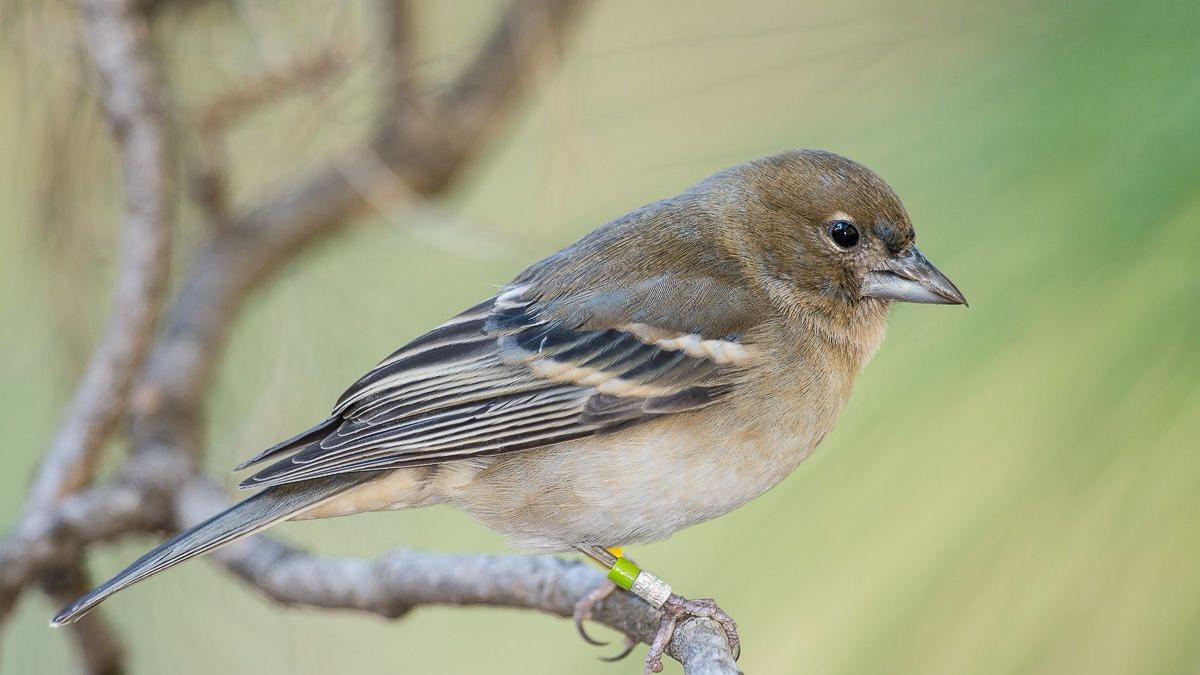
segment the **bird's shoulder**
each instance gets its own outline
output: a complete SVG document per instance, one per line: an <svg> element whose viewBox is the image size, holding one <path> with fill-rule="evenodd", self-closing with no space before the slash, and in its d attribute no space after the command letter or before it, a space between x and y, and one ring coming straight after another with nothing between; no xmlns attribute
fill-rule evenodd
<svg viewBox="0 0 1200 675"><path fill-rule="evenodd" d="M743 338L777 314L770 298L749 275L738 255L729 251L728 228L723 213L709 202L684 194L645 206L596 229L577 242L530 266L516 277L505 290L522 289L521 297L532 303L542 318L583 330L615 328L631 324L649 325L658 329L713 338L732 336Z"/></svg>

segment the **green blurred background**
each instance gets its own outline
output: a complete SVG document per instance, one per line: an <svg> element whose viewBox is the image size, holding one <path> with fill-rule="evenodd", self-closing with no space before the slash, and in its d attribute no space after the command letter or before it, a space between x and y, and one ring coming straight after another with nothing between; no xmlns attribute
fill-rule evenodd
<svg viewBox="0 0 1200 675"><path fill-rule="evenodd" d="M1194 2L880 2L872 0L677 2L600 2L585 15L560 69L542 78L502 137L443 202L382 213L302 259L250 303L232 339L211 399L208 464L221 475L239 460L323 415L342 387L397 345L490 293L530 262L570 242L598 224L734 163L795 146L833 149L873 167L898 190L917 225L922 249L967 293L970 310L902 305L836 430L792 478L742 510L633 553L686 594L715 596L741 625L748 673L1200 673L1200 128L1200 5ZM120 196L113 155L64 7L11 0L0 13L5 41L0 54L0 407L0 524L15 520L27 482L107 310ZM397 624L338 613L279 610L209 564L196 563L145 583L107 606L129 641L134 672L389 673L638 672L642 650L619 666L600 663L567 622L525 611L424 608ZM313 95L288 99L250 118L231 138L238 200L248 200L358 137L373 120L377 69L373 4L218 1L164 14L158 24L181 110L194 109L232 84L317 48L335 46L352 56L352 67ZM448 551L506 551L503 540L455 511L439 508L281 526L277 534L327 553L370 555L398 545ZM453 71L490 23L495 5L421 3L422 71L430 80ZM4 673L56 673L72 668L66 639L45 627L54 607L30 593L0 643ZM152 542L145 538L96 551L90 563L97 577L113 572ZM181 265L201 233L198 216L185 208L178 232Z"/></svg>

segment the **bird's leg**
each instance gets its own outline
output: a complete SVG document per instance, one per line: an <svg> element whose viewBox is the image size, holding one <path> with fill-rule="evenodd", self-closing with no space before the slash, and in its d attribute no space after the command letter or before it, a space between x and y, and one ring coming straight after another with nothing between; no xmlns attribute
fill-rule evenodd
<svg viewBox="0 0 1200 675"><path fill-rule="evenodd" d="M617 590L618 586L611 581L607 579L578 600L574 608L573 619L578 632L585 642L598 646L605 646L607 642L596 640L587 633L583 624L592 617L592 609L600 602ZM599 562L597 555L601 558L615 560L623 556L622 549L615 547L605 549L600 547L595 555L592 550L587 550L581 547L581 551ZM609 657L600 657L605 661L611 662L620 660L627 656L639 642L626 634L624 638L625 644L623 650L615 656Z"/></svg>
<svg viewBox="0 0 1200 675"><path fill-rule="evenodd" d="M609 569L608 580L612 585L632 593L663 612L661 623L645 659L645 673L657 673L662 671L661 658L670 642L679 623L691 617L706 618L716 621L725 631L728 643L736 658L740 655L740 638L734 620L711 599L690 600L671 592L671 586L649 572L642 570L626 558L598 546L580 546L580 550L597 562ZM601 587L587 594L580 604L594 597L585 609L588 618L592 606L612 593L613 588ZM582 632L579 604L576 608L577 625ZM632 650L632 645L627 638L627 647Z"/></svg>

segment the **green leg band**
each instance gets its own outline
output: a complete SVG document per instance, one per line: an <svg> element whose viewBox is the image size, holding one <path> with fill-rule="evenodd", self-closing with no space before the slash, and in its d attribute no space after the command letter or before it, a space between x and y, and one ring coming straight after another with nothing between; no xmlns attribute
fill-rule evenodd
<svg viewBox="0 0 1200 675"><path fill-rule="evenodd" d="M608 580L624 590L629 591L632 587L634 582L641 571L636 565L624 558L617 558L613 566L609 571L607 576Z"/></svg>
<svg viewBox="0 0 1200 675"><path fill-rule="evenodd" d="M608 573L607 578L615 585L638 596L656 608L661 608L671 594L671 587L653 574L640 569L631 562L624 558L618 558Z"/></svg>

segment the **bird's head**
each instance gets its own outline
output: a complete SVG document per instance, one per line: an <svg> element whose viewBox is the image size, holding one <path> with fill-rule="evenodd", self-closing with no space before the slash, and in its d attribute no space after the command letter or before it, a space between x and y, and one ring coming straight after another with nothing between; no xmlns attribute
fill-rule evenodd
<svg viewBox="0 0 1200 675"><path fill-rule="evenodd" d="M730 229L726 242L754 278L774 297L812 311L834 316L883 311L892 302L967 304L963 294L915 246L915 234L907 212L891 188L870 169L834 153L802 149L751 162L714 177L708 188L738 193L736 213L730 215L739 226Z"/></svg>

